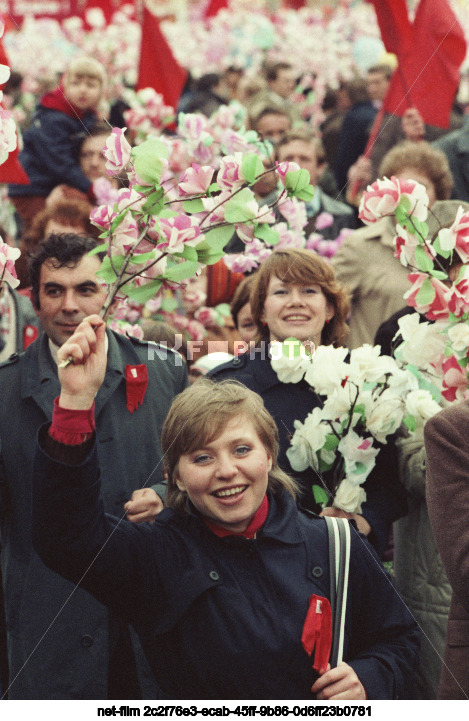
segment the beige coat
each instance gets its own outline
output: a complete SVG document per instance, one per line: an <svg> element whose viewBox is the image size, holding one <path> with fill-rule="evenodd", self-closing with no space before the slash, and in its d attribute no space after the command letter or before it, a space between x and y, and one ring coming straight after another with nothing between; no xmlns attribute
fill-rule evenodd
<svg viewBox="0 0 469 721"><path fill-rule="evenodd" d="M376 333L380 325L396 312L405 307L406 303L402 296L411 287L407 277L409 271L394 256L395 219L384 218L374 224L359 229L345 239L332 261L339 282L348 287L352 295L352 307L350 321L350 332L347 344L352 350L365 343L373 344Z"/></svg>

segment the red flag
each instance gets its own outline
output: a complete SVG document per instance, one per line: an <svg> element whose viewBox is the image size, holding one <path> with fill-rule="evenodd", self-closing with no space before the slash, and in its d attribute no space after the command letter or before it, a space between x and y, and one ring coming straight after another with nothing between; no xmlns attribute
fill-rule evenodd
<svg viewBox="0 0 469 721"><path fill-rule="evenodd" d="M177 62L167 41L159 26L158 19L145 7L143 13L141 51L140 50L139 73L136 89L142 89L150 86L162 95L166 104L176 108L188 76L187 71Z"/></svg>
<svg viewBox="0 0 469 721"><path fill-rule="evenodd" d="M406 0L368 0L374 7L382 39L387 52L399 55L402 50L406 48L411 39L412 27L408 17L407 5Z"/></svg>
<svg viewBox="0 0 469 721"><path fill-rule="evenodd" d="M26 173L18 160L19 151L17 147L14 151L10 152L7 159L0 167L0 183L12 183L28 185L30 181Z"/></svg>
<svg viewBox="0 0 469 721"><path fill-rule="evenodd" d="M204 18L215 17L220 9L228 8L228 0L210 0L205 10L204 14Z"/></svg>
<svg viewBox="0 0 469 721"><path fill-rule="evenodd" d="M445 128L449 126L451 110L457 90L460 77L459 68L466 55L466 43L463 31L447 0L421 0L413 23L411 41L399 56L399 66L393 77L384 104L386 111L401 117L409 105L417 108L427 124Z"/></svg>

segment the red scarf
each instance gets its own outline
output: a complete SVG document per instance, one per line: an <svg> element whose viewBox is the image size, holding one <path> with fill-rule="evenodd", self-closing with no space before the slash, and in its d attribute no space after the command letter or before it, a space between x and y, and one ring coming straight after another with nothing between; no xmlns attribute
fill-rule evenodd
<svg viewBox="0 0 469 721"><path fill-rule="evenodd" d="M258 530L262 527L268 515L269 505L266 494L261 504L255 513L249 525L244 532L234 533L216 524L205 518L203 520L210 530L216 535L221 538L231 535L236 536L242 536L249 539L253 539Z"/></svg>

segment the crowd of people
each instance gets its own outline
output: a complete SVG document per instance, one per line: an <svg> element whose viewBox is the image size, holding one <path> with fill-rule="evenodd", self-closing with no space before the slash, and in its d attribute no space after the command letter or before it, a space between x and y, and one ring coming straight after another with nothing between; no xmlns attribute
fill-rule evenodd
<svg viewBox="0 0 469 721"><path fill-rule="evenodd" d="M468 123L464 107L455 105L450 126L444 132L426 125L416 107L384 121L383 132L369 151L368 140L395 68L382 61L325 92L320 125L302 111L294 68L287 60L264 62L262 77L250 78L237 66L188 82L176 111L209 117L232 102L257 141L265 171L252 186L257 203L287 228L293 207L279 203L283 191L276 168L290 162L307 171L314 195L301 206L302 228L268 252L256 268L240 270L230 262L250 245L239 231L226 244L226 256L146 303L128 302L123 323L107 326L100 315L107 293L99 274L105 254L91 211L103 203L113 204L128 178L107 175L103 153L111 127L99 109L106 81L104 67L94 58L79 56L41 97L23 129L19 161L30 182L10 183L2 201L15 231L0 227L1 238L22 251L17 264L18 290L3 282L0 295L0 547L3 590L0 638L0 690L7 699L308 699L329 700L469 698L469 687L466 499L468 401L448 407L412 436L401 426L381 447L364 487L367 499L353 513L334 506L338 467L297 471L288 453L296 427L326 401L306 383L280 379L270 349L293 338L305 346L354 349L377 342L390 355L411 282L394 249L395 219L387 216L370 226L362 224L357 207L367 185L382 177L421 182L428 194L430 236L449 226L469 200ZM352 534L342 662L331 668L328 651L319 663L302 645L313 598L321 637L328 649L331 577L326 518L348 519ZM125 129L125 99L112 108L113 122ZM175 137L174 122L161 130L161 136ZM129 131L128 141L137 144L137 132Z"/></svg>

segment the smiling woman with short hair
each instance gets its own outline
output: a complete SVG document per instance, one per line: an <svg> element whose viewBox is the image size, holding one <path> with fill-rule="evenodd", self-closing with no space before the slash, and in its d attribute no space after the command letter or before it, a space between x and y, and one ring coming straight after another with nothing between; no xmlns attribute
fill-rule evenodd
<svg viewBox="0 0 469 721"><path fill-rule="evenodd" d="M304 379L297 383L282 383L272 367L270 356L270 343L293 337L305 343L340 346L344 345L348 330L346 319L350 307L348 293L336 279L334 271L329 263L312 251L299 249L281 249L273 252L256 272L251 286L250 301L253 319L257 328L254 348L208 373L214 380L235 379L259 394L276 422L280 439L279 466L296 479L300 489L300 502L308 509L318 513L322 510L315 498L313 486L334 487L332 473L325 472L321 477L311 468L301 473L293 470L286 455L295 427L295 420L303 422L315 407L321 406L323 401L311 388ZM392 446L385 446L378 457L377 464L364 486L368 496L360 514L347 514L332 507L321 511L327 515L346 515L355 519L361 532L367 535L379 553L383 554L387 545L391 524L406 511L404 495L394 472L393 455L395 451Z"/></svg>
<svg viewBox="0 0 469 721"><path fill-rule="evenodd" d="M92 405L103 379L106 360L103 320L95 315L86 319L58 352L58 361L72 356L75 362L60 370L61 391L51 425L40 429L35 469L34 540L39 555L50 568L83 587L134 625L158 684L166 699L301 699L354 700L396 698L404 692L406 680L417 660L418 634L415 623L392 589L392 583L366 541L351 527L350 571L345 622L343 663L331 669L328 664L331 635L325 624L320 633L326 651L320 660L312 659L303 648L302 634L310 602L326 614L331 592L326 522L298 509L294 498L295 484L277 467L277 428L258 395L231 380L217 385L203 378L181 393L173 403L163 430L162 443L169 483L168 505L152 524L135 524L104 514L100 491Z"/></svg>

